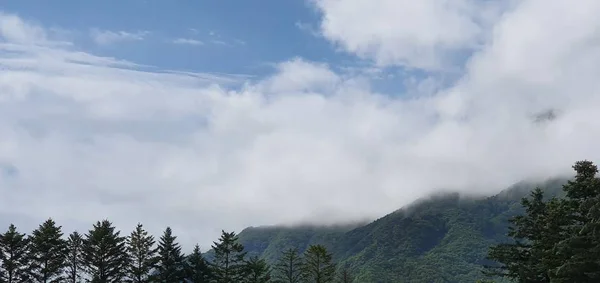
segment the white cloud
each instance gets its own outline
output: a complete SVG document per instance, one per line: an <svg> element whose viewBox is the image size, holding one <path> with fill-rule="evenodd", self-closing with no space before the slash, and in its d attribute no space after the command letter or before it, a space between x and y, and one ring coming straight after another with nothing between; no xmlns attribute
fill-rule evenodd
<svg viewBox="0 0 600 283"><path fill-rule="evenodd" d="M32 44L46 41L46 37L45 33L42 28L35 26L27 25L21 18L16 15L0 13L0 32L3 38L10 42Z"/></svg>
<svg viewBox="0 0 600 283"><path fill-rule="evenodd" d="M378 0L374 1L358 0L311 0L322 13L321 32L324 37L338 45L344 50L359 55L360 57L372 59L380 66L397 65L435 70L448 67L456 61L454 57L464 51L474 49L486 39L487 31L498 18L499 12L507 8L509 1L449 0Z"/></svg>
<svg viewBox="0 0 600 283"><path fill-rule="evenodd" d="M109 45L122 42L133 41L139 41L144 40L144 38L150 33L147 31L127 32L125 31L111 31L107 30L91 29L90 35L95 43L101 45Z"/></svg>
<svg viewBox="0 0 600 283"><path fill-rule="evenodd" d="M314 36L318 36L320 35L317 29L314 28L310 23L300 22L296 22L295 25L298 29L304 32L306 32Z"/></svg>
<svg viewBox="0 0 600 283"><path fill-rule="evenodd" d="M327 65L307 62L301 59L298 58L282 63L276 66L278 71L274 76L265 80L259 84L261 91L276 94L298 92L303 94L307 91L329 92L335 90L337 84L341 82L341 78L327 67Z"/></svg>
<svg viewBox="0 0 600 283"><path fill-rule="evenodd" d="M174 40L173 41L174 44L192 45L199 46L197 45L201 45L205 44L201 41L193 39L185 38L178 38Z"/></svg>
<svg viewBox="0 0 600 283"><path fill-rule="evenodd" d="M380 216L441 188L489 194L523 179L571 172L570 164L579 159L600 160L596 142L600 137L600 117L596 108L600 103L600 50L596 31L600 25L598 1L579 1L577 6L561 0L528 0L519 3L488 28L481 50L472 55L462 78L452 87L441 89L429 81L414 84L417 92L434 92L420 98L375 94L363 76L334 72L327 65L296 59L280 63L272 76L234 88L224 83L228 80L180 73L146 73L117 60L54 47L36 47L3 35L0 54L0 164L14 173L0 176L0 213L28 229L50 215L67 228L87 229L93 221L109 216L123 230L131 229L140 220L155 233L170 224L188 248L196 240L206 248L222 229L238 231L246 226L308 220L323 223ZM549 123L533 123L535 114L556 108L558 117ZM381 45L396 44L394 39L380 38Z"/></svg>

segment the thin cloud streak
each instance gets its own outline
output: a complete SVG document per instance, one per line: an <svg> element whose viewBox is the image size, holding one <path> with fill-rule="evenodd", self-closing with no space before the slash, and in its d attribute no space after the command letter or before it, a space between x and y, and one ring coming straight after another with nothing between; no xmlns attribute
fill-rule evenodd
<svg viewBox="0 0 600 283"><path fill-rule="evenodd" d="M185 38L178 38L174 40L173 41L174 44L189 45L194 45L196 46L203 45L205 44L201 41L193 39Z"/></svg>
<svg viewBox="0 0 600 283"><path fill-rule="evenodd" d="M151 32L145 31L130 32L124 31L113 31L96 29L92 29L90 32L91 37L94 42L99 45L110 45L124 42L141 41L145 39L145 37Z"/></svg>

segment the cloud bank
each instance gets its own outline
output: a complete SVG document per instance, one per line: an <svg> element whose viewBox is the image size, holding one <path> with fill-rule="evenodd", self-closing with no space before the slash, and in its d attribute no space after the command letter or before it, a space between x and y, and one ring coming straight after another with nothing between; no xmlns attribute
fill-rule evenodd
<svg viewBox="0 0 600 283"><path fill-rule="evenodd" d="M272 76L251 82L242 77L143 71L134 64L50 44L45 28L25 21L14 15L0 14L0 148L0 212L2 223L14 222L29 230L51 215L68 230L86 231L94 220L108 218L126 232L140 221L156 234L170 224L187 248L198 241L205 250L221 229L238 231L249 225L304 222L329 223L378 217L441 188L480 194L493 193L519 180L569 173L572 162L582 159L600 160L597 141L600 136L600 80L600 38L597 31L600 26L600 1L580 0L576 5L562 0L495 1L480 14L478 1L424 1L413 8L407 1L377 1L379 5L353 0L314 0L322 14L321 31L324 37L348 51L380 65L438 68L452 61L458 49L472 49L459 81L445 89L415 87L406 91L416 95L384 95L371 90L368 77L336 72L326 64L296 58L279 64ZM536 119L551 110L555 118L539 124ZM395 16L387 11L410 11L412 17Z"/></svg>

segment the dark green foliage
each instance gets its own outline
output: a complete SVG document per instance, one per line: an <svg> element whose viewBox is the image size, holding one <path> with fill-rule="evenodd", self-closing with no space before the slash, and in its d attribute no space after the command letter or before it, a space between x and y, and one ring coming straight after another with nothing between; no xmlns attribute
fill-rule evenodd
<svg viewBox="0 0 600 283"><path fill-rule="evenodd" d="M107 220L103 220L96 223L90 231L85 235L82 261L90 278L92 283L102 283L123 282L126 276L129 261L126 249L126 244L125 237L120 237L120 232L115 229L111 222Z"/></svg>
<svg viewBox="0 0 600 283"><path fill-rule="evenodd" d="M489 257L500 264L491 268L491 273L501 275L512 279L518 282L600 282L600 233L600 180L596 176L598 171L596 166L588 161L579 161L573 167L577 173L574 179L570 181L563 187L565 198L545 200L541 190L535 190L528 199L523 199L522 204L525 209L525 214L514 217L511 221L512 226L509 233L512 241L490 247Z"/></svg>
<svg viewBox="0 0 600 283"><path fill-rule="evenodd" d="M238 242L238 236L233 232L228 232L222 231L222 234L218 241L213 243L212 248L214 252L214 258L211 264L211 268L215 283L236 283L243 282L246 274L245 258L246 254L244 250L244 246Z"/></svg>
<svg viewBox="0 0 600 283"><path fill-rule="evenodd" d="M147 230L144 230L143 225L138 223L134 231L132 232L127 240L127 251L129 255L130 261L128 273L128 276L131 282L138 283L144 283L149 281L150 272L155 265L157 259L155 255L157 250L154 246L155 242L153 236L148 234Z"/></svg>
<svg viewBox="0 0 600 283"><path fill-rule="evenodd" d="M441 194L416 203L363 226L318 227L314 226L253 228L247 228L239 234L240 241L252 255L257 255L276 267L280 253L290 248L298 248L302 253L308 245L321 243L333 254L340 269L338 273L345 268L349 270L355 282L365 283L374 282L473 282L484 277L481 272L483 265L493 263L486 259L490 245L508 241L508 219L524 211L519 202L521 198L529 194L537 184L521 183L492 197L467 199L456 194ZM549 196L562 195L562 186L567 181L563 179L555 179L539 184ZM276 268L273 275L277 275Z"/></svg>
<svg viewBox="0 0 600 283"><path fill-rule="evenodd" d="M291 248L282 253L279 259L274 267L274 282L279 283L297 283L301 282L302 270L302 266L303 262L297 249Z"/></svg>
<svg viewBox="0 0 600 283"><path fill-rule="evenodd" d="M0 278L0 282L13 283L21 283L30 282L31 279L29 267L29 241L24 233L19 233L15 225L11 224L6 232L0 235L0 256L2 260Z"/></svg>
<svg viewBox="0 0 600 283"><path fill-rule="evenodd" d="M82 260L83 256L83 239L81 235L76 231L69 235L67 242L67 247L68 253L66 257L66 264L67 282L74 283L80 282L81 274L83 270L82 269L83 264Z"/></svg>
<svg viewBox="0 0 600 283"><path fill-rule="evenodd" d="M349 283L353 282L352 276L351 276L349 271L347 271L349 270L345 268L343 269L342 269L338 277L337 283Z"/></svg>
<svg viewBox="0 0 600 283"><path fill-rule="evenodd" d="M332 253L329 253L325 247L321 245L312 245L304 252L304 263L302 266L302 277L305 282L326 283L334 282L336 267L333 261Z"/></svg>
<svg viewBox="0 0 600 283"><path fill-rule="evenodd" d="M499 244L490 248L489 258L500 262L501 266L490 266L489 275L508 277L519 282L550 282L550 275L548 271L556 268L558 264L552 248L560 239L553 237L560 234L561 221L566 220L556 213L560 205L555 197L548 202L544 201L544 192L538 188L531 193L530 198L522 199L522 205L525 209L525 214L516 216L510 220L511 224L508 235L513 238L515 242Z"/></svg>
<svg viewBox="0 0 600 283"><path fill-rule="evenodd" d="M279 259L281 252L291 248L298 249L299 253L303 253L307 249L309 245L323 245L329 249L333 248L336 243L343 237L345 233L360 226L359 224L353 224L351 225L329 226L327 227L302 225L304 226L286 227L279 227L275 226L265 227L253 227L244 229L239 235L240 242L248 253L247 256L258 256L266 260L268 263L273 264ZM206 256L208 260L212 258L212 251L208 251Z"/></svg>
<svg viewBox="0 0 600 283"><path fill-rule="evenodd" d="M186 279L191 283L208 283L211 279L211 275L209 266L207 262L202 255L199 246L196 244L191 254L187 256L186 261L185 269Z"/></svg>
<svg viewBox="0 0 600 283"><path fill-rule="evenodd" d="M568 224L564 225L564 237L560 237L561 241L554 250L558 256L559 266L553 270L553 277L556 278L555 282L600 282L600 179L596 176L598 172L596 165L589 161L579 161L573 167L577 173L574 180L568 182L564 187L567 196L563 201L561 217L567 218Z"/></svg>
<svg viewBox="0 0 600 283"><path fill-rule="evenodd" d="M271 282L271 271L269 266L264 260L257 257L251 257L246 264L246 274L245 278L244 283L264 283Z"/></svg>
<svg viewBox="0 0 600 283"><path fill-rule="evenodd" d="M185 257L181 251L181 246L176 241L177 237L173 235L171 227L167 227L160 239L158 245L156 267L156 271L152 278L152 282L164 282L162 283L181 282L185 276Z"/></svg>
<svg viewBox="0 0 600 283"><path fill-rule="evenodd" d="M62 238L63 234L61 230L61 226L56 226L56 223L51 219L49 219L40 225L38 229L34 230L30 239L30 248L31 264L30 266L32 278L32 282L57 282L62 280L64 276L63 272L66 266L67 251L67 242Z"/></svg>
<svg viewBox="0 0 600 283"><path fill-rule="evenodd" d="M290 227L247 228L239 235L224 232L208 254L203 256L197 246L192 254L185 258L169 228L161 238L161 253L155 257L164 267L150 270L151 264L135 265L135 250L141 250L141 262L152 257L153 239L139 225L127 242L108 221L98 222L82 241L78 233L71 234L67 242L68 249L66 274L67 282L76 282L88 277L94 282L127 282L126 274L135 279L136 270L144 270L138 274L152 274L153 282L208 282L213 283L266 282L270 264L274 265L271 282L284 283L325 282L505 282L511 277L517 282L600 282L600 179L596 178L597 168L591 162L583 161L575 164L576 177L559 190L564 181L556 180L544 183L539 190L532 190L531 184L522 183L493 197L468 199L455 194L437 195L390 214L366 225L331 227L304 226ZM30 259L40 261L44 242L35 238L60 239L60 227L46 222L29 239L17 232L13 225L0 239L0 283L8 282L6 277L12 277L11 282L38 282L29 274L43 269L40 263L30 263ZM482 266L490 266L487 273L497 276L482 281ZM305 275L303 279L297 281L300 269ZM61 250L59 242L51 248ZM164 274L178 274L165 279ZM7 249L18 251L11 256ZM143 278L138 278L137 282L145 282Z"/></svg>

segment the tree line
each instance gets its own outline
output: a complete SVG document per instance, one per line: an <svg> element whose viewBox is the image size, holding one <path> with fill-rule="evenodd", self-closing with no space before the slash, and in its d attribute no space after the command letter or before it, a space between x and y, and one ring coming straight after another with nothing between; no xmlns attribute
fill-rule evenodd
<svg viewBox="0 0 600 283"><path fill-rule="evenodd" d="M196 244L191 253L185 255L171 228L167 227L158 241L144 229L143 224L138 224L129 236L122 236L109 220L98 221L86 234L74 232L65 237L62 231L62 226L58 226L53 219L48 219L29 235L19 232L16 226L11 224L5 233L0 234L0 283L23 283L27 282L54 283L60 282L73 283L85 282L100 283L128 282L137 283L155 282L170 283L184 282L189 283L295 283L314 282L318 283L341 282L351 282L348 272L344 271L336 279L336 267L331 255L323 245L311 245L302 255L296 248L283 251L278 262L272 266L259 257L248 257L243 245L239 243L237 233L223 231L219 239L211 246L214 252L214 258L208 262Z"/></svg>
<svg viewBox="0 0 600 283"><path fill-rule="evenodd" d="M85 235L74 231L67 236L53 219L48 219L29 235L20 232L12 223L5 232L0 234L0 283L58 282L73 283L83 282L102 283L130 282L195 283L201 282L212 283L312 283L353 282L347 270L338 271L331 253L322 245L311 245L302 253L297 249L289 249L281 252L279 259L272 265L257 257L250 257L235 233L222 231L220 238L211 245L214 255L211 260L207 260L197 244L189 254L184 253L171 228L167 227L158 240L148 233L140 223L129 235L123 236L109 220L97 221ZM494 262L485 267L485 274L494 277L504 277L521 283L600 282L600 180L597 166L589 161L578 161L573 167L576 173L575 177L563 186L564 197L548 197L540 187L521 200L525 213L511 218L508 236L509 241L490 247L488 258Z"/></svg>
<svg viewBox="0 0 600 283"><path fill-rule="evenodd" d="M485 274L492 276L499 276L509 278L516 282L531 283L559 283L600 282L600 178L597 177L598 169L591 161L577 161L573 167L576 173L575 177L563 186L564 198L546 196L543 190L539 188L531 192L530 196L522 199L521 203L525 211L522 215L518 215L509 220L511 224L508 234L510 241L490 247L489 256L495 263L485 267Z"/></svg>

